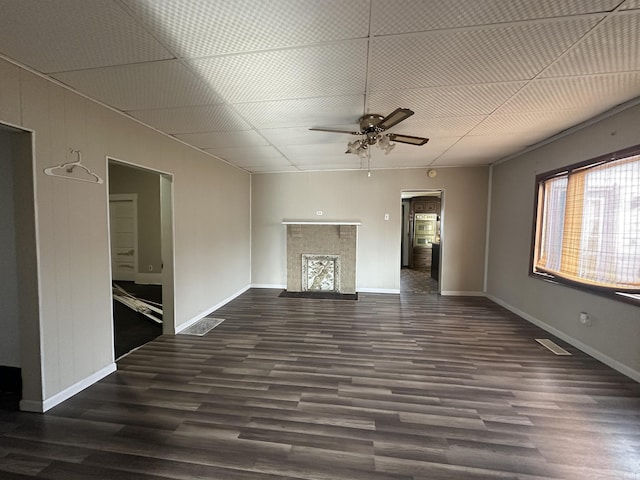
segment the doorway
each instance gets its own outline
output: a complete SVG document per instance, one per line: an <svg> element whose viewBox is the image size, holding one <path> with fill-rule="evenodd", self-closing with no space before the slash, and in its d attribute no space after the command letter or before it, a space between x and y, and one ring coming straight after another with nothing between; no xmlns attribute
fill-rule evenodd
<svg viewBox="0 0 640 480"><path fill-rule="evenodd" d="M2 331L0 338L0 409L18 410L27 401L37 398L42 394L38 278L35 213L34 181L33 132L0 123L0 167L3 173L0 177L0 265L0 310L0 327Z"/></svg>
<svg viewBox="0 0 640 480"><path fill-rule="evenodd" d="M400 271L401 283L401 293L436 294L440 292L442 236L443 190L422 190L420 191L403 191L401 197L402 204L401 259Z"/></svg>
<svg viewBox="0 0 640 480"><path fill-rule="evenodd" d="M109 179L109 220L113 302L114 350L116 360L164 333L175 332L173 313L173 232L171 212L165 212L172 208L172 180L170 175L111 159L108 163Z"/></svg>

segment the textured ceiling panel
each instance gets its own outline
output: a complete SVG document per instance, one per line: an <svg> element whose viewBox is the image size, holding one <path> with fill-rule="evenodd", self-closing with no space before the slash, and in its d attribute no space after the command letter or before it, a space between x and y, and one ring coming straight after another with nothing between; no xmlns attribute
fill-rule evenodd
<svg viewBox="0 0 640 480"><path fill-rule="evenodd" d="M179 60L170 60L132 65L107 67L54 74L53 77L94 98L122 110L133 110L204 104L223 103L217 96L185 66Z"/></svg>
<svg viewBox="0 0 640 480"><path fill-rule="evenodd" d="M0 42L2 53L42 72L56 72L173 58L171 54L114 2L106 0L91 0L89 9L86 0L59 0L53 1L31 0L0 0Z"/></svg>
<svg viewBox="0 0 640 480"><path fill-rule="evenodd" d="M176 137L190 144L199 148L227 148L251 146L251 147L268 145L268 141L256 131L252 130L245 130L241 131L208 132L196 133L178 134Z"/></svg>
<svg viewBox="0 0 640 480"><path fill-rule="evenodd" d="M224 159L229 162L239 166L259 165L260 160L267 161L272 164L289 164L281 153L273 147L269 146L259 146L257 147L220 148L209 149L205 149L205 151L219 157Z"/></svg>
<svg viewBox="0 0 640 480"><path fill-rule="evenodd" d="M639 9L640 9L640 0L626 0L626 1L621 8L622 10Z"/></svg>
<svg viewBox="0 0 640 480"><path fill-rule="evenodd" d="M211 105L209 106L201 106L146 110L139 110L127 112L132 116L146 123L167 133L174 134L217 131L218 132L238 130L249 130L250 126L239 117L230 107L223 105Z"/></svg>
<svg viewBox="0 0 640 480"><path fill-rule="evenodd" d="M483 159L478 162L487 164L512 153L523 150L527 145L527 141L520 135L487 135L485 136L467 136L463 138L444 153L434 163L434 165L452 164L467 165L473 163L473 158Z"/></svg>
<svg viewBox="0 0 640 480"><path fill-rule="evenodd" d="M409 135L430 137L452 137L461 136L466 134L486 118L486 116L460 117L445 117L433 118L421 112L417 112L411 118L411 124L408 120L391 129L394 132Z"/></svg>
<svg viewBox="0 0 640 480"><path fill-rule="evenodd" d="M365 89L367 65L367 41L358 40L344 43L293 49L193 60L189 63L227 102L234 103L331 95L364 94Z"/></svg>
<svg viewBox="0 0 640 480"><path fill-rule="evenodd" d="M546 77L565 76L640 70L640 12L634 12L618 14L606 19L591 35L580 43L560 60L545 71L541 76Z"/></svg>
<svg viewBox="0 0 640 480"><path fill-rule="evenodd" d="M353 140L356 137L346 134L316 131L311 131L305 127L300 127L296 128L287 128L265 129L259 131L270 143L277 146L292 145L308 145L334 143L344 144L346 150L346 143ZM352 130L356 128L355 124L347 126L337 126L336 128L347 130Z"/></svg>
<svg viewBox="0 0 640 480"><path fill-rule="evenodd" d="M490 114L521 88L525 85L525 81L495 84L445 87L437 87L387 92L374 92L369 96L370 112L390 113L394 108L409 106L416 112L420 112L423 116L436 117L469 116Z"/></svg>
<svg viewBox="0 0 640 480"><path fill-rule="evenodd" d="M499 132L503 134L510 133L526 132L532 137L538 140L550 136L585 120L590 117L590 110L577 109L573 110L542 112L519 113L500 115L493 115L487 118L469 133L471 136L480 135L491 135Z"/></svg>
<svg viewBox="0 0 640 480"><path fill-rule="evenodd" d="M365 113L387 114L399 107L411 108L415 114L389 131L432 139L422 148L398 144L389 156L373 148L372 168L424 166L435 160L438 166L485 164L534 144L640 94L640 9L639 0L301 0L0 0L0 54L66 83L81 92L199 148L209 149L240 163L249 171L296 171L293 161L305 170L366 168L357 156L343 154L354 135L307 130L311 127L357 130L359 118ZM3 102L15 110L16 101Z"/></svg>
<svg viewBox="0 0 640 480"><path fill-rule="evenodd" d="M369 0L268 0L264 1L248 0L195 0L179 2L175 0L123 0L133 13L159 38L180 56L191 58L280 48L352 38L362 38L368 36Z"/></svg>
<svg viewBox="0 0 640 480"><path fill-rule="evenodd" d="M596 112L610 108L640 95L640 72L630 73L576 77L542 79L534 80L496 111L497 114L543 111L551 111L559 109L574 109L583 108L588 105Z"/></svg>
<svg viewBox="0 0 640 480"><path fill-rule="evenodd" d="M535 0L425 0L420 1L410 0L397 0L393 2L386 0L374 0L372 28L374 35L385 35L410 32L415 32L469 26L492 24L537 19L552 18L580 14L611 11L619 4L621 0Z"/></svg>
<svg viewBox="0 0 640 480"><path fill-rule="evenodd" d="M363 112L364 96L358 95L337 97L313 98L272 102L260 102L235 105L239 113L258 129L296 127L302 126L309 127L332 127L337 124L342 125L356 122Z"/></svg>
<svg viewBox="0 0 640 480"><path fill-rule="evenodd" d="M374 39L369 86L371 91L391 89L415 88L444 85L459 85L524 80L533 78L550 62L556 58L583 35L598 21L597 17L547 21L537 23L490 27L478 29L437 32L415 35Z"/></svg>

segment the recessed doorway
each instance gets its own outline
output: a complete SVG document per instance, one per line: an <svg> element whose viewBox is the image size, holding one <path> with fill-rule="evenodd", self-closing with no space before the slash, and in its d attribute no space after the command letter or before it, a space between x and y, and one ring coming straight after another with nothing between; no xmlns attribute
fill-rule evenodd
<svg viewBox="0 0 640 480"><path fill-rule="evenodd" d="M442 237L443 190L425 190L423 191L403 191L401 196L402 206L401 256L400 287L401 293L436 294L440 292Z"/></svg>
<svg viewBox="0 0 640 480"><path fill-rule="evenodd" d="M164 333L173 333L175 329L173 315L173 256L171 179L170 175L115 160L109 160L109 215L113 305L114 353L116 360Z"/></svg>

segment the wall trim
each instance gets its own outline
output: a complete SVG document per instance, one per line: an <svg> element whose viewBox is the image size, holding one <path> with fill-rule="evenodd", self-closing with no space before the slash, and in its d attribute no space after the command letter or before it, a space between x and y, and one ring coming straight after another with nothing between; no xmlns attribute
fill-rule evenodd
<svg viewBox="0 0 640 480"><path fill-rule="evenodd" d="M116 363L112 363L49 398L43 401L23 400L20 401L20 410L30 412L43 413L63 402L117 370Z"/></svg>
<svg viewBox="0 0 640 480"><path fill-rule="evenodd" d="M485 296L485 293L477 291L441 291L441 295L444 296L475 296L473 297L481 296Z"/></svg>
<svg viewBox="0 0 640 480"><path fill-rule="evenodd" d="M251 288L249 284L238 291L207 310L197 315L186 322L176 326L175 333L177 334L218 309L225 305L245 292Z"/></svg>
<svg viewBox="0 0 640 480"><path fill-rule="evenodd" d="M282 284L255 284L251 283L250 288L271 289L286 289L286 285Z"/></svg>
<svg viewBox="0 0 640 480"><path fill-rule="evenodd" d="M400 289L392 289L372 288L356 288L356 291L360 293L370 293L391 294L401 294Z"/></svg>
<svg viewBox="0 0 640 480"><path fill-rule="evenodd" d="M640 371L637 371L582 342L574 338L544 322L497 298L491 295L487 294L487 298L535 325L550 333L580 350L590 356L637 382L640 383Z"/></svg>

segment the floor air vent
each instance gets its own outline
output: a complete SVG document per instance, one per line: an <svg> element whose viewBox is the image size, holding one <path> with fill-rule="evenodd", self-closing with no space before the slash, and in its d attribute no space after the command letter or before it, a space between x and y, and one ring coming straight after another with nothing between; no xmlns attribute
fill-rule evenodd
<svg viewBox="0 0 640 480"><path fill-rule="evenodd" d="M549 339L534 339L539 343L551 351L556 355L573 355Z"/></svg>
<svg viewBox="0 0 640 480"><path fill-rule="evenodd" d="M187 328L178 333L178 334L201 336L203 336L224 321L224 319L215 318L211 318L205 317Z"/></svg>

